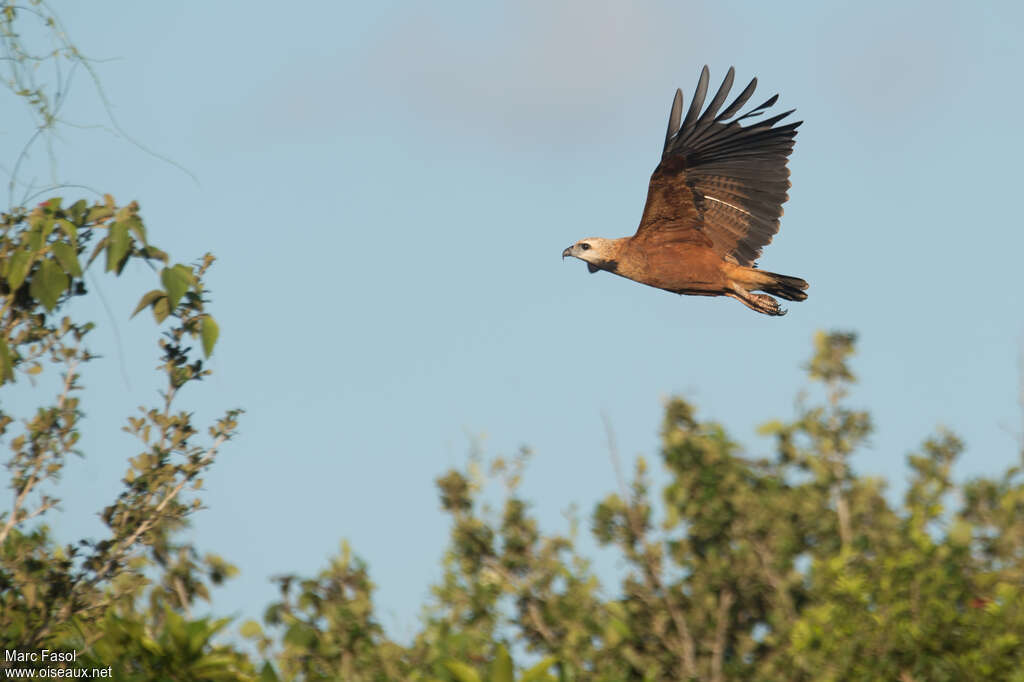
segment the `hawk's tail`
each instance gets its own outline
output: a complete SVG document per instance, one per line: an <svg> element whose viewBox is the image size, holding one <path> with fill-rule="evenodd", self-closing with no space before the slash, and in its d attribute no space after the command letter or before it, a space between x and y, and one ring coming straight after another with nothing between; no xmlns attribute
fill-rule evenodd
<svg viewBox="0 0 1024 682"><path fill-rule="evenodd" d="M762 291L790 301L803 301L808 297L805 291L809 285L805 280L798 278L746 267L735 267L730 274L732 291L726 294L738 300L759 313L775 316L783 316L786 312L775 299L768 295L753 293L755 291Z"/></svg>
<svg viewBox="0 0 1024 682"><path fill-rule="evenodd" d="M804 301L807 297L808 282L800 278L761 271L756 271L761 277L754 288L790 301Z"/></svg>

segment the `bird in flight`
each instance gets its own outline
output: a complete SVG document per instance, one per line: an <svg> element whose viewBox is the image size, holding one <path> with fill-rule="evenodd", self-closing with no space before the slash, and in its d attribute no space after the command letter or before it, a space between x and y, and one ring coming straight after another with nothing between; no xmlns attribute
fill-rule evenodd
<svg viewBox="0 0 1024 682"><path fill-rule="evenodd" d="M779 221L790 184L787 163L800 121L779 125L793 110L742 126L740 122L757 117L777 102L778 94L740 116L736 116L755 90L756 78L719 114L735 79L731 66L716 95L701 115L708 89L709 73L706 65L686 114L682 119L683 95L677 88L672 107L661 161L651 176L646 203L636 234L618 239L589 238L580 240L561 253L585 261L590 272L607 271L638 282L679 294L732 297L761 314L780 316L787 312L772 295L795 302L807 299L805 279L759 270L754 262L779 229Z"/></svg>

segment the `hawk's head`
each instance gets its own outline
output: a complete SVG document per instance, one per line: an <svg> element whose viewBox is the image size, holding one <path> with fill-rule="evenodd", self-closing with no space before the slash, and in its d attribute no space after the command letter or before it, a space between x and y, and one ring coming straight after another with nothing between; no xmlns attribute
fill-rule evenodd
<svg viewBox="0 0 1024 682"><path fill-rule="evenodd" d="M593 237L583 239L562 251L562 257L572 256L584 261L588 264L588 270L592 273L602 269L615 272L618 265L616 259L615 240Z"/></svg>

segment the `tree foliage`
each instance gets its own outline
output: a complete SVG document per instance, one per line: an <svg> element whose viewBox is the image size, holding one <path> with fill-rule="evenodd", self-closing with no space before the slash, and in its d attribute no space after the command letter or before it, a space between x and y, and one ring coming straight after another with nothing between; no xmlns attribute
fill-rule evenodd
<svg viewBox="0 0 1024 682"><path fill-rule="evenodd" d="M207 447L196 446L188 414L171 412L167 398L207 371L176 344L201 333L203 266L198 267L170 317L175 321L164 339L165 404L131 419L128 429L151 447L133 460L122 495L103 512L111 537L58 548L43 527L26 524L49 511L55 501L35 494L73 448L80 408L71 397L80 389L69 366L89 358L69 321L47 328L44 303L35 299L35 346L4 318L15 376L27 375L43 344L61 350L45 357L64 368L66 392L23 424L27 432L10 438L11 420L4 422L17 508L4 516L0 637L19 646L64 646L86 652L79 665L113 666L127 679L471 680L852 679L945 680L1022 679L1024 616L1024 491L1020 468L958 484L950 474L964 444L942 429L907 457L910 481L898 505L878 479L856 475L849 461L872 431L870 415L847 405L856 337L846 333L819 333L807 372L820 401L802 400L793 419L763 425L775 452L766 457L748 456L720 423L698 419L694 406L677 397L666 403L660 457L667 483L654 495L648 463L638 458L630 480L599 502L590 515L590 531L599 543L615 550L625 569L618 585L603 584L579 549L578 523L561 533L545 532L519 488L530 452L450 471L436 479L441 508L452 524L441 577L412 641L403 643L391 639L376 616L369 568L346 546L316 577L280 576L280 599L267 608L262 623L247 621L240 632L258 646L255 657L215 640L228 621L190 618L189 606L235 569L213 556L200 561L191 545L174 541L198 500L186 504L179 495L210 464L216 448L234 429L234 412L212 429ZM504 493L495 507L483 492L488 480L498 480ZM12 303L7 316L28 314Z"/></svg>
<svg viewBox="0 0 1024 682"><path fill-rule="evenodd" d="M196 598L209 599L208 583L218 583L236 570L215 555L200 558L192 546L176 539L201 500L188 492L198 490L221 445L236 432L238 410L229 411L202 436L190 413L177 407L180 391L210 374L191 344L200 341L208 355L214 348L206 330L212 322L202 278L214 260L209 255L196 265L172 264L166 254L150 243L136 204L119 207L109 195L101 204L78 201L63 209L61 198L51 198L30 211L17 209L0 217L0 384L27 381L56 388L53 398L20 418L0 408L0 438L11 454L8 463L12 503L0 517L0 641L27 650L61 646L83 651L108 652L115 641L123 645L137 632L134 642L150 654L167 647L184 656L206 630L205 642L226 623L183 622L182 618ZM84 455L80 447L81 422L85 413L85 367L97 357L86 344L94 324L68 315L71 298L88 294L84 277L90 266L102 257L106 271L118 276L131 260L163 264L162 286L144 296L137 311L148 307L164 330L158 339L159 369L166 382L157 402L129 418L123 430L138 438L139 452L129 462L120 493L99 511L108 534L64 545L55 544L46 526L39 524L60 503L54 492L69 455Z"/></svg>
<svg viewBox="0 0 1024 682"><path fill-rule="evenodd" d="M287 679L420 680L499 679L510 650L520 652L522 679L593 680L965 680L1024 680L1024 596L1021 591L1024 562L1024 484L1018 465L996 478L978 478L958 485L950 474L964 446L954 434L940 429L907 457L909 481L901 501L887 494L883 480L856 475L850 461L872 432L869 412L848 406L856 337L848 332L818 333L807 370L815 400L802 399L793 419L763 425L775 451L768 457L748 456L719 423L698 419L694 406L677 397L666 403L660 456L668 481L655 496L647 463L638 458L630 481L596 505L589 522L596 541L615 550L626 569L617 586L603 585L579 550L575 526L566 533L545 533L517 489L528 453L493 461L486 476L479 460L437 478L440 505L452 522L443 571L413 642L404 646L389 640L374 617L368 569L347 548L318 579L281 578L283 600L266 611L266 631L252 621L244 629L273 654ZM488 477L502 481L505 492L499 506L490 511L482 490Z"/></svg>

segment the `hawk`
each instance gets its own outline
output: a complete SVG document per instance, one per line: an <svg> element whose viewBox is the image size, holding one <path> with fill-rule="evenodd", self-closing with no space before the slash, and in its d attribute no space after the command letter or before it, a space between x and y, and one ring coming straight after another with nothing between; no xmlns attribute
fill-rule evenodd
<svg viewBox="0 0 1024 682"><path fill-rule="evenodd" d="M778 100L778 94L740 116L736 115L756 90L756 78L720 113L735 80L732 66L713 99L701 113L708 90L709 72L705 65L686 115L682 119L683 95L677 88L673 102L661 160L651 177L645 207L636 234L618 239L586 238L565 249L561 254L585 261L590 272L606 271L651 286L682 295L723 296L734 298L760 314L779 316L787 312L771 294L790 301L806 300L807 281L757 269L755 261L779 229L779 221L790 184L787 163L800 121L778 125L795 110L741 125L765 112Z"/></svg>

